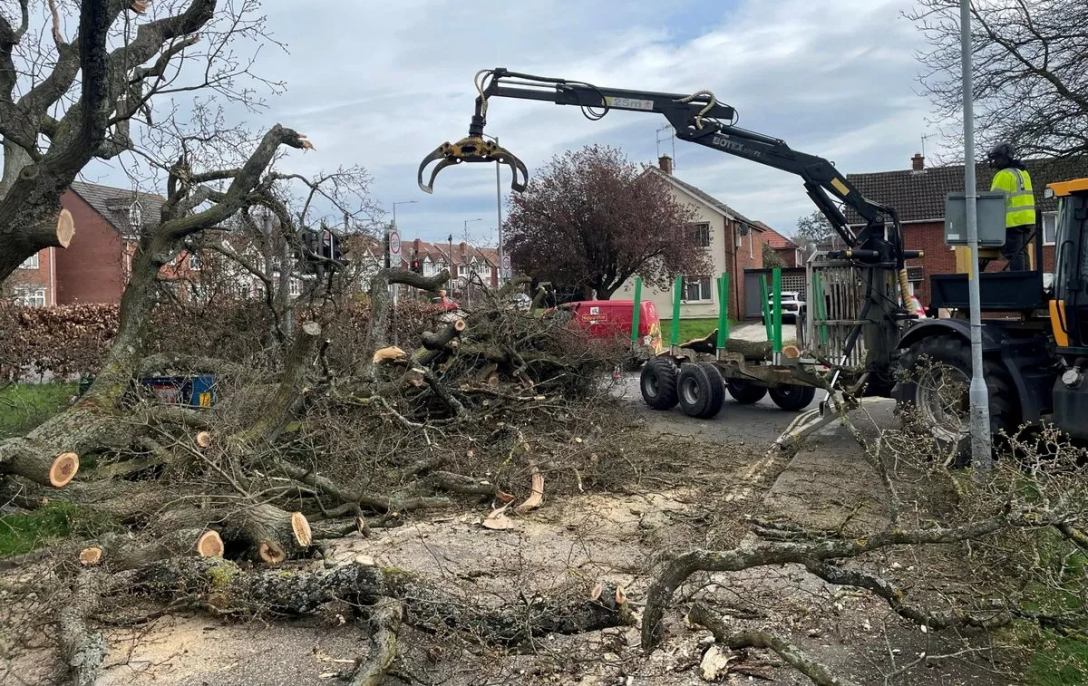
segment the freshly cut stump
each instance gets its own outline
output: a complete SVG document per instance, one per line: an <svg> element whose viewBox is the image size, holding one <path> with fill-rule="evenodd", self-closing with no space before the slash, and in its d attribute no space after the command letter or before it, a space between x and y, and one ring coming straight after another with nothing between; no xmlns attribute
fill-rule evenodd
<svg viewBox="0 0 1088 686"><path fill-rule="evenodd" d="M291 526L296 541L302 548L308 548L312 543L312 531L309 523L306 517L300 512L293 512L291 515Z"/></svg>
<svg viewBox="0 0 1088 686"><path fill-rule="evenodd" d="M101 561L103 553L102 547L92 546L83 549L79 554L79 561L81 565L88 566L96 565Z"/></svg>

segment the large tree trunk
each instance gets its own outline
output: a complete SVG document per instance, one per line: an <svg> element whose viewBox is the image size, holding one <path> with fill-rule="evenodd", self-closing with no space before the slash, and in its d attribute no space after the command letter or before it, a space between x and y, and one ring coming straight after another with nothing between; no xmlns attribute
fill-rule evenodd
<svg viewBox="0 0 1088 686"><path fill-rule="evenodd" d="M131 590L171 600L183 598L205 602L220 611L269 612L291 615L309 615L323 604L336 600L345 600L354 604L372 604L383 598L395 598L403 603L407 624L428 629L454 629L498 645L514 646L551 633L574 634L633 623L622 588L599 586L599 593L568 594L551 597L536 597L531 606L514 600L495 608L482 607L403 573L389 573L356 561L331 570L297 571L287 574L274 570L245 572L231 561L190 557L156 562L135 572L129 581Z"/></svg>

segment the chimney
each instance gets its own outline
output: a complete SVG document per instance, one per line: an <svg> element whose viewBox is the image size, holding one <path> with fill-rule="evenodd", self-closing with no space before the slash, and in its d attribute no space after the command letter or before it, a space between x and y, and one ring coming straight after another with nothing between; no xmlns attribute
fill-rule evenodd
<svg viewBox="0 0 1088 686"><path fill-rule="evenodd" d="M916 153L911 159L913 172L920 172L925 171L924 156L920 153Z"/></svg>
<svg viewBox="0 0 1088 686"><path fill-rule="evenodd" d="M671 176L673 172L673 161L671 157L667 155L659 156L659 167L661 171Z"/></svg>
<svg viewBox="0 0 1088 686"><path fill-rule="evenodd" d="M467 254L467 249L468 247L466 242L461 242L459 245L459 253L463 259Z"/></svg>
<svg viewBox="0 0 1088 686"><path fill-rule="evenodd" d="M415 253L419 253L421 249L421 239L417 238L413 240L413 249Z"/></svg>

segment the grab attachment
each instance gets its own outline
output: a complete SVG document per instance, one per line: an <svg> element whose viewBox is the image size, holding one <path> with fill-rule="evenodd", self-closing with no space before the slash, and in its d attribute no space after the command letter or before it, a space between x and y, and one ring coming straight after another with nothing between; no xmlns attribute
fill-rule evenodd
<svg viewBox="0 0 1088 686"><path fill-rule="evenodd" d="M435 178L442 169L465 162L493 162L509 166L512 171L511 189L516 192L524 192L528 181L528 173L525 164L514 155L494 142L484 139L480 134L474 135L470 130L470 135L454 143L445 142L424 158L418 169L418 184L425 193L432 193ZM423 175L426 167L435 160L442 160L431 172L428 182L424 184Z"/></svg>

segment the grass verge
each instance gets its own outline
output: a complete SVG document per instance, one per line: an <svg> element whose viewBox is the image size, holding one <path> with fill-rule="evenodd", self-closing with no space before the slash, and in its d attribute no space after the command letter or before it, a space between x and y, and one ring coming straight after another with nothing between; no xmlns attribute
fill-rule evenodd
<svg viewBox="0 0 1088 686"><path fill-rule="evenodd" d="M15 384L0 388L0 439L24 434L64 409L67 405L68 399L77 393L77 385L64 383L47 383L45 384Z"/></svg>
<svg viewBox="0 0 1088 686"><path fill-rule="evenodd" d="M718 328L718 318L712 318L678 319L679 333L679 344L694 338L703 338ZM662 342L667 346L671 343L672 328L676 320L668 319L661 319ZM731 326L735 326L735 322L731 322Z"/></svg>

